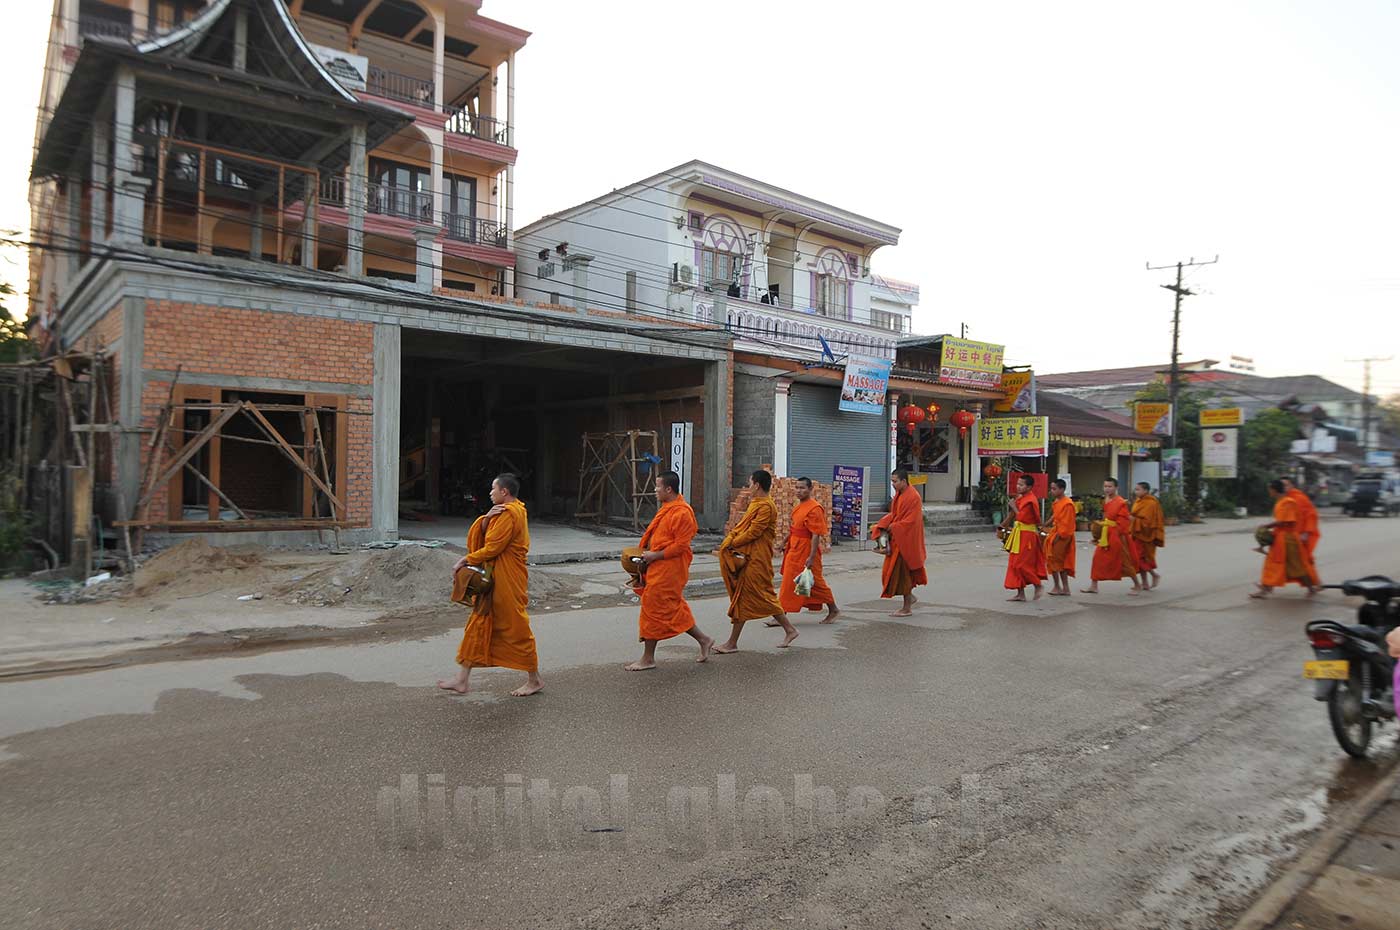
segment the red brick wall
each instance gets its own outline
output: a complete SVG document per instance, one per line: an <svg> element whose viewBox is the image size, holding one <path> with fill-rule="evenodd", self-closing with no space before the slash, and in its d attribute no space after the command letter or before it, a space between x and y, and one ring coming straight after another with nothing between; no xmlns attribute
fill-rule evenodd
<svg viewBox="0 0 1400 930"><path fill-rule="evenodd" d="M291 314L152 300L147 303L144 346L146 368L194 373L326 382L366 387L373 383L373 324ZM372 513L373 417L353 414L345 417L347 438L345 463L347 520L354 525L367 525ZM142 399L143 426L154 429L160 409L169 396L170 382L154 381L144 385ZM167 490L157 488L149 512L156 519L165 519ZM346 409L364 414L373 411L370 397L348 397ZM144 444L142 467L147 467Z"/></svg>

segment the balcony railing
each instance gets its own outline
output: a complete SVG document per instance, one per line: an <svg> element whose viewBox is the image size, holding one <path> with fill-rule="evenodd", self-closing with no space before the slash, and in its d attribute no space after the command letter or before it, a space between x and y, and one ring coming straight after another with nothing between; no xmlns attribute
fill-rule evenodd
<svg viewBox="0 0 1400 930"><path fill-rule="evenodd" d="M433 193L389 186L371 182L366 185L366 209L368 213L396 217L430 223L433 216ZM348 207L348 184L345 176L330 176L321 180L320 203L343 208Z"/></svg>
<svg viewBox="0 0 1400 930"><path fill-rule="evenodd" d="M474 137L513 148L510 127L504 122L491 117L475 115L465 108L447 108L448 120L444 127L447 132L457 135Z"/></svg>
<svg viewBox="0 0 1400 930"><path fill-rule="evenodd" d="M494 221L461 214L444 213L442 219L447 237L454 240L476 244L491 245L500 248L507 248L507 230L504 224Z"/></svg>
<svg viewBox="0 0 1400 930"><path fill-rule="evenodd" d="M141 38L135 34L135 30L131 24L100 17L80 17L78 30L80 37L116 38L131 41Z"/></svg>
<svg viewBox="0 0 1400 930"><path fill-rule="evenodd" d="M434 106L434 82L413 77L384 69L374 65L369 65L367 77L367 92L373 95L430 108Z"/></svg>

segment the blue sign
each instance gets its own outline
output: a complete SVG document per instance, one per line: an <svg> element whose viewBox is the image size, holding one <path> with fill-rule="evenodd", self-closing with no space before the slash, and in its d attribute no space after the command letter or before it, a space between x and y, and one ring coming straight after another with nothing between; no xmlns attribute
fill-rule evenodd
<svg viewBox="0 0 1400 930"><path fill-rule="evenodd" d="M833 512L833 532L842 538L862 539L864 534L864 505L865 495L864 484L865 468L861 466L838 466L833 468L832 506Z"/></svg>
<svg viewBox="0 0 1400 930"><path fill-rule="evenodd" d="M888 359L880 359L871 357L849 356L847 361L839 404L839 411L880 415L884 413L888 383L892 362Z"/></svg>

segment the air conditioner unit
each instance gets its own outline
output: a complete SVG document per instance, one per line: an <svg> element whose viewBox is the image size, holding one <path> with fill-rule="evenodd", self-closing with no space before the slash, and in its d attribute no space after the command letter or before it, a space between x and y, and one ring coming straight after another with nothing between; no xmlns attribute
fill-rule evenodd
<svg viewBox="0 0 1400 930"><path fill-rule="evenodd" d="M673 270L672 281L679 284L690 285L694 279L694 270L691 265L683 263L673 263Z"/></svg>

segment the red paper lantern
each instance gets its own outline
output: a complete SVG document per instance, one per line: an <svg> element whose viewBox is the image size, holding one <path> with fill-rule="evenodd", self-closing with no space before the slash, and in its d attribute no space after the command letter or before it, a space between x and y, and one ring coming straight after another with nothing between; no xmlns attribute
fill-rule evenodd
<svg viewBox="0 0 1400 930"><path fill-rule="evenodd" d="M952 424L956 426L965 433L976 421L976 415L970 411L964 410L958 410L952 415L951 420Z"/></svg>
<svg viewBox="0 0 1400 930"><path fill-rule="evenodd" d="M990 462L983 470L984 475L993 480L999 478L1003 472L1002 467L995 462Z"/></svg>
<svg viewBox="0 0 1400 930"><path fill-rule="evenodd" d="M910 403L899 411L899 421L905 424L906 428L911 436L916 432L917 427L926 417L925 411L921 408Z"/></svg>
<svg viewBox="0 0 1400 930"><path fill-rule="evenodd" d="M935 422L940 411L941 407L935 402L930 402L927 408L928 418L930 423Z"/></svg>

